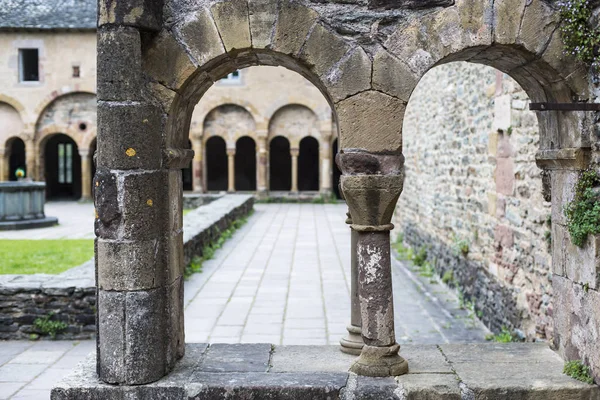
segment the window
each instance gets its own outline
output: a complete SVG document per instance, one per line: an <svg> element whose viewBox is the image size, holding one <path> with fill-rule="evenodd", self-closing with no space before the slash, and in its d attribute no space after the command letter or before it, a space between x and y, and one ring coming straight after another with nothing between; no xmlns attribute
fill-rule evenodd
<svg viewBox="0 0 600 400"><path fill-rule="evenodd" d="M241 84L241 75L240 71L236 71L229 74L224 78L220 80L220 83L227 85L230 85Z"/></svg>
<svg viewBox="0 0 600 400"><path fill-rule="evenodd" d="M20 81L25 82L35 82L39 81L39 58L38 49L19 49L19 75Z"/></svg>
<svg viewBox="0 0 600 400"><path fill-rule="evenodd" d="M58 143L58 179L59 183L64 184L69 184L73 183L72 159L73 151L73 147L71 143Z"/></svg>
<svg viewBox="0 0 600 400"><path fill-rule="evenodd" d="M75 78L80 78L80 66L73 66L72 69L72 77Z"/></svg>

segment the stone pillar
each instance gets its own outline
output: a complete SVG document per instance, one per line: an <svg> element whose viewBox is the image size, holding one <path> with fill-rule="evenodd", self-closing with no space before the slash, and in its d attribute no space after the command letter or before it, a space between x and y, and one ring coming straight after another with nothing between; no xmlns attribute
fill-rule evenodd
<svg viewBox="0 0 600 400"><path fill-rule="evenodd" d="M390 251L390 231L394 226L390 223L396 203L403 187L403 156L374 154L359 150L351 151L347 150L338 155L337 163L342 171L341 187L352 217L352 229L357 232L358 290L360 304L362 337L365 344L358 359L352 366L350 370L360 375L384 377L400 375L408 372L408 363L399 354L400 347L395 341L393 296Z"/></svg>
<svg viewBox="0 0 600 400"><path fill-rule="evenodd" d="M266 197L268 189L268 161L267 136L259 136L258 139L257 171L257 194L260 199Z"/></svg>
<svg viewBox="0 0 600 400"><path fill-rule="evenodd" d="M193 191L196 192L201 193L204 191L203 184L203 152L202 139L192 138L192 148L194 152L194 157L192 162L193 186Z"/></svg>
<svg viewBox="0 0 600 400"><path fill-rule="evenodd" d="M25 148L26 154L26 176L34 180L40 180L43 179L36 175L37 170L36 159L36 147L33 140L27 140L25 144L26 150Z"/></svg>
<svg viewBox="0 0 600 400"><path fill-rule="evenodd" d="M4 149L0 149L0 181L8 181L8 171L9 167L8 166L7 155L5 154L9 153Z"/></svg>
<svg viewBox="0 0 600 400"><path fill-rule="evenodd" d="M234 148L232 149L227 149L228 163L228 192L235 192L235 157L236 149Z"/></svg>
<svg viewBox="0 0 600 400"><path fill-rule="evenodd" d="M291 192L298 192L298 163L299 149L295 148L291 148L293 149L290 149L292 168L291 169L292 174L291 179Z"/></svg>
<svg viewBox="0 0 600 400"><path fill-rule="evenodd" d="M351 262L350 266L351 272L351 318L350 323L347 327L348 335L341 339L340 343L342 352L355 355L360 355L364 344L361 334L361 323L360 301L358 293L358 273L357 252L358 232L351 228ZM347 216L346 223L352 226L352 220L350 212L347 212Z"/></svg>
<svg viewBox="0 0 600 400"><path fill-rule="evenodd" d="M81 200L92 200L91 191L91 159L89 150L83 149L78 151L81 158L81 177L82 193Z"/></svg>
<svg viewBox="0 0 600 400"><path fill-rule="evenodd" d="M161 95L146 83L142 60L142 33L157 32L162 29L161 0L136 2L136 12L132 14L130 2L99 0L97 52L97 112L98 124L97 171L94 180L94 199L97 216L95 223L96 240L95 245L97 292L97 371L99 379L107 383L121 385L138 385L153 382L166 375L185 352L183 321L183 268L182 197L181 169L188 165L194 153L185 147L189 126L182 125L178 133L168 136L164 130L168 116L157 100ZM151 54L156 43L149 40L145 49ZM161 60L166 64L173 60Z"/></svg>
<svg viewBox="0 0 600 400"><path fill-rule="evenodd" d="M320 167L321 177L320 182L321 186L320 188L320 192L325 195L330 195L332 192L332 181L331 158L331 154L330 137L325 137L325 135L320 147Z"/></svg>

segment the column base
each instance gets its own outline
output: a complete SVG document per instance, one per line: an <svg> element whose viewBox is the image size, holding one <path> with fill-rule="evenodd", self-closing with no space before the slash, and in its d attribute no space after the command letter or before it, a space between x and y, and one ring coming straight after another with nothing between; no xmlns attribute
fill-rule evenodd
<svg viewBox="0 0 600 400"><path fill-rule="evenodd" d="M348 333L345 337L340 340L340 350L345 353L353 355L360 355L364 344L361 334L361 328L357 326L351 325L347 326Z"/></svg>
<svg viewBox="0 0 600 400"><path fill-rule="evenodd" d="M409 369L407 361L398 354L400 347L397 343L391 346L380 347L365 345L358 360L350 367L350 371L362 376L379 377L397 376L407 374Z"/></svg>

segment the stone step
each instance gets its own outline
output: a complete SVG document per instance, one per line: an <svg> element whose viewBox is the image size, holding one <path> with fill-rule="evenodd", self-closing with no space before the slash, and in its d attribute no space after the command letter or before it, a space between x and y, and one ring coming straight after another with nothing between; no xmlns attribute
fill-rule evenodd
<svg viewBox="0 0 600 400"><path fill-rule="evenodd" d="M114 386L99 382L95 372L95 354L91 355L52 390L51 400L113 400L164 399L168 400L257 399L315 400L324 399L359 400L436 400L473 400L477 399L496 400L593 400L600 399L599 386L585 384L562 374L563 360L544 344L522 343L485 343L479 344L403 345L401 354L409 363L409 374L394 378L371 378L358 376L347 372L355 357L340 352L338 346L274 346L267 344L186 344L186 354L171 374L152 384L137 386Z"/></svg>

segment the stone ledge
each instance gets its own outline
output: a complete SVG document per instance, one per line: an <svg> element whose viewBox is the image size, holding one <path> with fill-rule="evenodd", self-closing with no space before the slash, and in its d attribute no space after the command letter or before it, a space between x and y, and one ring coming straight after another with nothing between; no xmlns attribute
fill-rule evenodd
<svg viewBox="0 0 600 400"><path fill-rule="evenodd" d="M498 344L403 345L401 353L409 362L409 374L395 378L370 378L357 376L347 372L355 357L340 352L338 346L274 346L267 344L217 344L210 346L206 344L187 344L185 355L171 374L152 384L137 386L113 386L99 382L95 372L96 362L93 354L52 390L51 400L118 400L165 399L169 400L256 399L324 400L393 399L399 400L472 399L542 399L546 400L585 399L593 400L600 399L600 387L582 383L562 374L563 360L544 344L524 343Z"/></svg>

